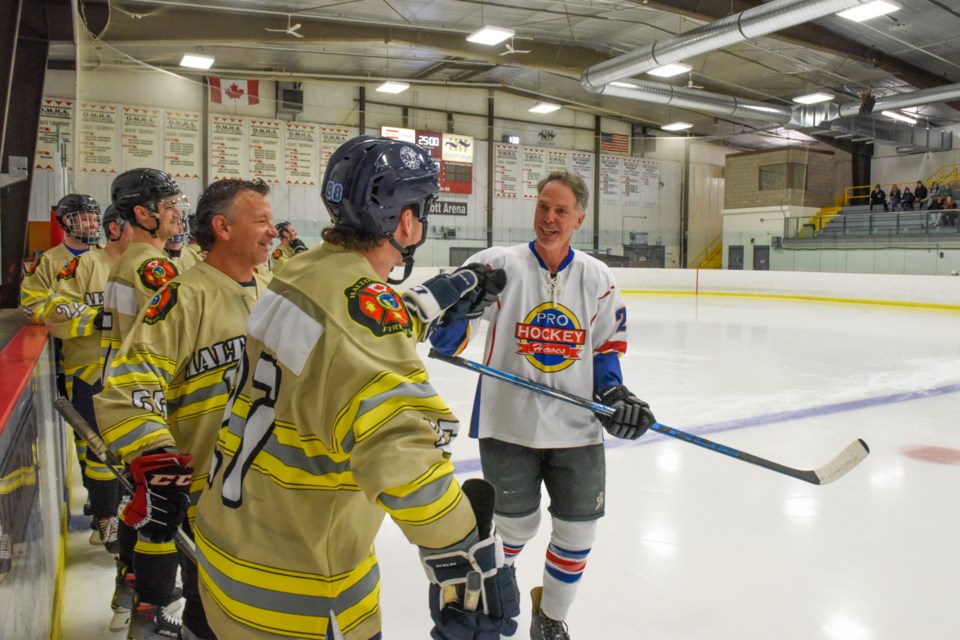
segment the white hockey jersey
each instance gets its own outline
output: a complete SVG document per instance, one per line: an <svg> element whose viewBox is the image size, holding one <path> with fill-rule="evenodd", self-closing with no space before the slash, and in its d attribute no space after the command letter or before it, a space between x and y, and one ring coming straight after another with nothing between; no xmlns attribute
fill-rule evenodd
<svg viewBox="0 0 960 640"><path fill-rule="evenodd" d="M464 335L463 324L438 328L430 338L436 348L446 353L461 352L483 319L490 322L483 361L486 365L586 398L592 398L595 387L603 389L622 380L616 357L600 357L606 371L595 371L595 357L601 354L620 356L627 350L626 309L608 266L588 255L571 249L556 275L552 276L535 251L533 242L523 245L490 248L476 254L466 261L505 269L508 283L496 302L488 308L482 318L471 322ZM480 379L471 422L471 436L496 439L533 448L563 448L600 443L603 439L602 426L590 411L490 378Z"/></svg>

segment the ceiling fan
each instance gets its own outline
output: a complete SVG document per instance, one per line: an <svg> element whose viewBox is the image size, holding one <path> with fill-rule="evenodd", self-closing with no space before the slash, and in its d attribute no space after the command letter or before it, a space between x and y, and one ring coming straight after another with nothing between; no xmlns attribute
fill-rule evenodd
<svg viewBox="0 0 960 640"><path fill-rule="evenodd" d="M286 29L281 29L265 28L266 31L273 32L285 33L292 36L299 38L303 38L304 36L297 32L302 26L300 23L295 24L291 24L292 19L292 15L288 14L288 21Z"/></svg>
<svg viewBox="0 0 960 640"><path fill-rule="evenodd" d="M514 48L512 38L511 41L505 44L506 50L497 55L502 56L513 54L526 54L531 52L531 50L518 50Z"/></svg>
<svg viewBox="0 0 960 640"><path fill-rule="evenodd" d="M688 75L688 80L687 84L685 88L690 89L704 89L704 86L694 84L692 76L692 71Z"/></svg>

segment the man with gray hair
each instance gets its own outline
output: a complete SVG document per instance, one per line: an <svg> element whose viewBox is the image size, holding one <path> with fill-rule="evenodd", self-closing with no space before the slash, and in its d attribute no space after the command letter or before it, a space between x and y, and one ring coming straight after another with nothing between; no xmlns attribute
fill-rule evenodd
<svg viewBox="0 0 960 640"><path fill-rule="evenodd" d="M615 416L594 415L491 378L479 382L469 435L478 438L483 476L496 487L496 526L503 539L507 562L512 563L540 526L541 483L549 492L552 529L541 586L532 589L531 640L570 640L566 620L596 534L597 520L605 514L605 465L602 426L617 438L636 439L656 421L648 406L624 386L618 357L625 353L627 340L626 309L608 266L571 246L571 238L583 223L590 193L581 177L568 171L555 171L540 180L534 220L535 239L527 244L488 248L465 261L505 270L507 285L480 318L452 322L438 327L430 337L435 348L448 355L463 351L482 319L489 322L483 362L490 366L579 396L591 396L617 410Z"/></svg>

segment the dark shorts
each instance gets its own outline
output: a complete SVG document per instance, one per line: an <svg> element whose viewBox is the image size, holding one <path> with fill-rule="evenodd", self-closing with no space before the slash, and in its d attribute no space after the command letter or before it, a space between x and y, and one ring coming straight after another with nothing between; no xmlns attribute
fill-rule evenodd
<svg viewBox="0 0 960 640"><path fill-rule="evenodd" d="M483 477L496 486L497 514L509 517L521 517L534 513L540 508L542 482L550 497L549 513L558 519L570 521L590 521L603 517L605 504L605 456L602 444L556 449L534 449L489 438L479 440Z"/></svg>

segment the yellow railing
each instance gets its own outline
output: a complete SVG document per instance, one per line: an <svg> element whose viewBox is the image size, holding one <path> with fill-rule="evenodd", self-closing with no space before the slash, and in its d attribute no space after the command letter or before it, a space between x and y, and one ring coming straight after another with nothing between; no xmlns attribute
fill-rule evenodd
<svg viewBox="0 0 960 640"><path fill-rule="evenodd" d="M846 186L843 195L837 199L839 207L869 204L870 195L875 185ZM956 164L947 164L942 166L925 179L922 183L929 188L933 182L937 182L944 186L960 182L960 163ZM891 184L910 186L912 190L915 183L912 179L888 184L880 184L887 192Z"/></svg>
<svg viewBox="0 0 960 640"><path fill-rule="evenodd" d="M822 208L801 227L798 237L806 237L806 233L812 231L814 235L818 234L839 212L842 207L838 206Z"/></svg>

